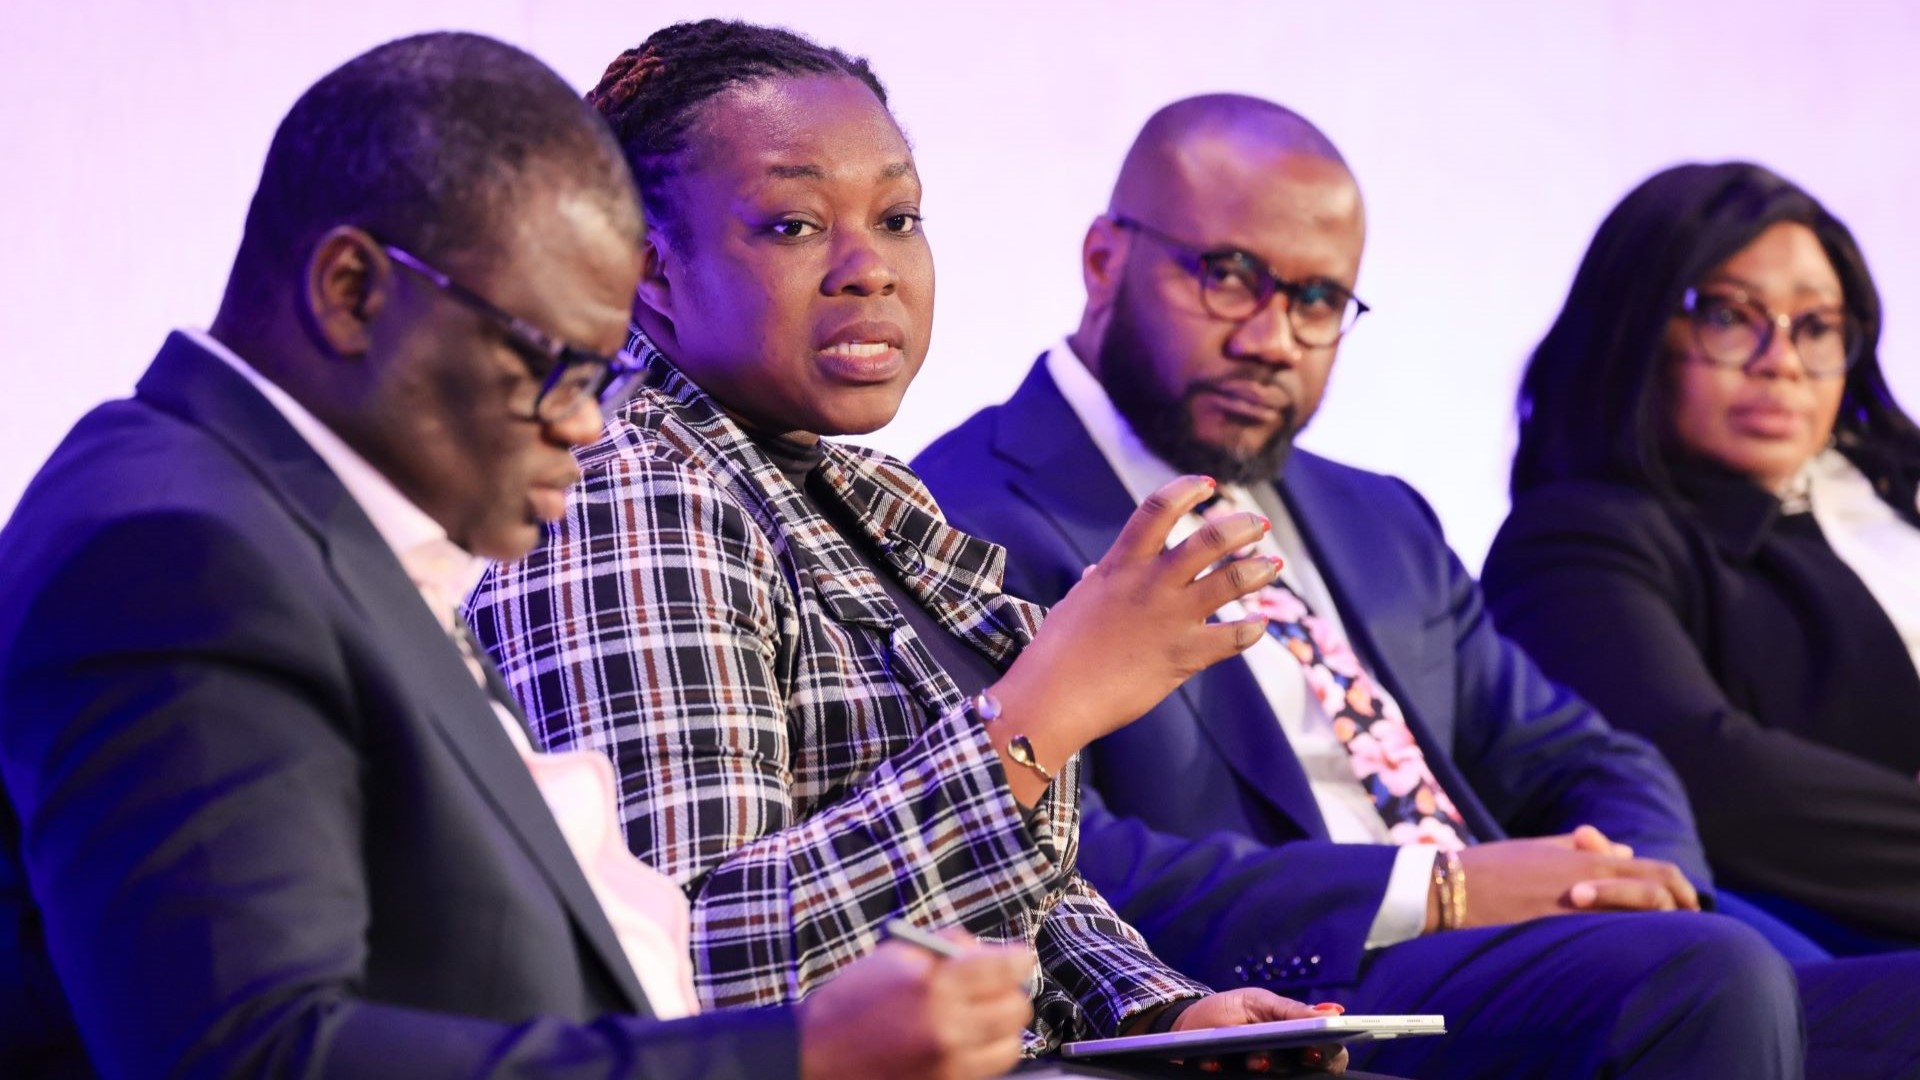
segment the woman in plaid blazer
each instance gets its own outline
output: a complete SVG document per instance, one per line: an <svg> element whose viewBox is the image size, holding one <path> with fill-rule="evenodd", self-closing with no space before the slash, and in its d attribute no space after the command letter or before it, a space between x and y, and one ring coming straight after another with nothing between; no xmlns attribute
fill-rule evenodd
<svg viewBox="0 0 1920 1080"><path fill-rule="evenodd" d="M469 617L548 747L599 746L615 759L630 848L685 887L691 900L697 990L716 1007L795 1001L875 945L890 917L1028 944L1038 956L1032 1052L1074 1038L1308 1016L1307 1007L1256 989L1218 995L1165 967L1077 874L1077 749L1144 712L1188 675L1258 639L1259 624L1207 625L1207 612L1272 580L1273 566L1252 558L1194 577L1258 535L1265 523L1245 514L1166 552L1170 524L1212 491L1204 477L1170 484L1039 631L1041 610L1001 592L1002 549L951 528L908 467L878 453L827 443L817 435L867 432L888 422L926 352L933 283L911 155L866 64L782 31L711 21L668 28L617 60L590 98L615 125L639 180L652 228L647 272L635 307L638 394L578 458L584 476L562 521L528 560L491 569L473 597Z"/></svg>

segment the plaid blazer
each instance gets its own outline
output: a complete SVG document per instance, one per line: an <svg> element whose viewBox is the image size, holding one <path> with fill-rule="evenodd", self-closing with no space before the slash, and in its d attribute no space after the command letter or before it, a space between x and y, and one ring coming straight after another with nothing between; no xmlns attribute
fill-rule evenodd
<svg viewBox="0 0 1920 1080"><path fill-rule="evenodd" d="M1029 824L1008 790L999 758L956 687L846 540L710 398L656 352L645 348L643 387L596 443L577 452L584 478L543 544L522 562L490 568L470 600L469 618L547 748L599 747L614 759L630 849L684 886L692 903L695 986L709 1006L745 1006L798 1000L879 942L882 923L898 915L926 927L962 926L984 939L1024 943L1036 953L1038 977L1030 1052L1073 1038L1110 1035L1141 1010L1208 991L1165 966L1076 871L1078 762L1069 763ZM865 449L828 445L822 475L902 584L948 630L1003 668L1034 635L1043 610L1001 592L1004 550L948 526L928 492L904 463Z"/></svg>

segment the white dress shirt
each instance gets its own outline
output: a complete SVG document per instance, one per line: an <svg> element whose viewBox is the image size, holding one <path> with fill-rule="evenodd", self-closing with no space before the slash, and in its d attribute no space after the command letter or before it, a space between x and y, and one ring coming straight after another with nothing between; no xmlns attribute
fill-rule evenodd
<svg viewBox="0 0 1920 1080"><path fill-rule="evenodd" d="M504 703L488 695L497 719L527 766L612 927L654 1013L664 1020L693 1014L698 1008L692 980L689 906L684 894L672 881L633 857L625 844L616 809L617 785L611 762L601 753L584 750L550 754L534 752L520 723ZM306 441L357 502L421 591L420 595L483 687L487 685L484 668L470 646L471 637L459 622L459 605L486 565L451 541L444 528L401 493L390 481L291 396L206 332L190 329L182 332L244 376Z"/></svg>
<svg viewBox="0 0 1920 1080"><path fill-rule="evenodd" d="M1871 480L1836 449L1827 449L1815 457L1804 472L1811 511L1830 549L1859 577L1898 631L1916 667L1920 671L1920 530L1907 522L1875 492Z"/></svg>
<svg viewBox="0 0 1920 1080"><path fill-rule="evenodd" d="M1389 843L1388 826L1353 774L1348 753L1335 736L1328 715L1307 684L1300 664L1271 634L1241 653L1306 774L1330 840L1345 843ZM1103 388L1064 340L1046 353L1047 370L1107 462L1136 503L1181 474L1148 449L1113 404ZM1254 546L1264 554L1280 554L1286 562L1279 576L1319 615L1345 636L1339 612L1283 502L1272 492L1223 484L1223 492L1243 507L1256 507L1270 518L1273 530ZM1425 844L1399 847L1383 900L1368 933L1366 948L1379 948L1418 937L1424 926L1436 849ZM1168 546L1181 542L1203 523L1196 515L1190 515L1173 530ZM1245 618L1247 610L1233 601L1215 613L1223 622ZM1389 693L1374 680L1383 700Z"/></svg>

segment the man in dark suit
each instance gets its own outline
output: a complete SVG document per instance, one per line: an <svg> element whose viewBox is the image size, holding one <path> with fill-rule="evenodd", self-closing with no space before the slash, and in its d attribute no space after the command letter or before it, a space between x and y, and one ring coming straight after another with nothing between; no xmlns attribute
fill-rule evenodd
<svg viewBox="0 0 1920 1080"><path fill-rule="evenodd" d="M532 754L502 683L457 633L453 610L482 557L512 558L529 550L577 474L569 449L595 438L639 271L640 212L620 152L598 118L538 60L486 38L440 33L387 44L343 65L304 94L277 132L213 329L170 337L131 398L102 406L80 422L38 476L0 537L0 866L0 1075L14 1076L659 1076L692 1077L991 1075L1012 1063L1027 1014L1020 953L977 948L946 962L896 944L851 967L804 1007L662 1019L691 1011L684 909L672 884L593 845L596 825L623 858L604 760ZM599 780L603 796L582 815L563 797Z"/></svg>
<svg viewBox="0 0 1920 1080"><path fill-rule="evenodd" d="M1109 211L1091 226L1082 252L1089 300L1079 333L1044 356L1015 395L935 442L914 464L955 524L1008 547L1007 591L1047 604L1059 600L1107 545L1145 490L1180 471L1218 477L1224 505L1258 508L1274 525L1259 550L1286 559L1281 582L1246 605L1267 618L1271 640L1200 675L1142 719L1089 748L1082 853L1085 874L1170 962L1212 984L1258 983L1295 996L1330 993L1358 1012L1446 1013L1452 1036L1372 1047L1354 1062L1425 1076L1796 1076L1804 1058L1793 973L1757 933L1731 918L1698 912L1708 876L1679 785L1654 752L1551 683L1489 624L1476 585L1446 546L1433 513L1407 485L1290 448L1322 396L1338 341L1366 308L1352 294L1365 234L1359 189L1335 147L1305 120L1269 102L1220 95L1175 103L1152 118L1125 161Z"/></svg>

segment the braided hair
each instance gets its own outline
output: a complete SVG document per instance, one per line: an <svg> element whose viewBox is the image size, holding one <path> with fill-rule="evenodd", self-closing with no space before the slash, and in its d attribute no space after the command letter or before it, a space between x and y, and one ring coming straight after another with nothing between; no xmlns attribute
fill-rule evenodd
<svg viewBox="0 0 1920 1080"><path fill-rule="evenodd" d="M773 78L840 74L861 81L885 107L887 91L866 61L784 29L731 20L709 19L675 24L655 32L639 46L622 52L611 64L586 99L611 125L637 182L648 217L677 241L684 241L681 225L664 190L705 104L728 90Z"/></svg>

